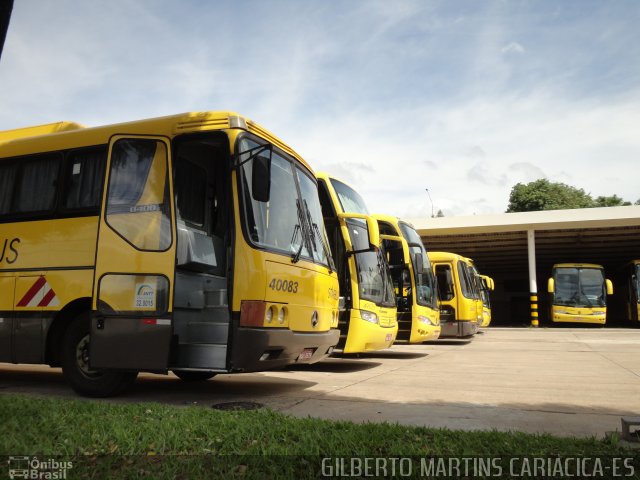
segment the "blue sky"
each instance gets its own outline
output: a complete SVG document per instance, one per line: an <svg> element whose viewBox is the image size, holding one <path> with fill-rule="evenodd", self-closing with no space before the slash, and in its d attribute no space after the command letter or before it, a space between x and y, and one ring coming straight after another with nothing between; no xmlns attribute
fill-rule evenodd
<svg viewBox="0 0 640 480"><path fill-rule="evenodd" d="M635 0L498 1L244 0L109 0L17 0L0 63L0 130L69 119L90 126L195 110L234 110L253 118L287 142L316 168L336 175L358 189L373 211L413 218L432 214L427 187L436 211L441 208L446 216L504 212L512 185L545 177L579 187L595 196L617 194L632 202L640 198L636 173L640 153L640 3Z"/></svg>

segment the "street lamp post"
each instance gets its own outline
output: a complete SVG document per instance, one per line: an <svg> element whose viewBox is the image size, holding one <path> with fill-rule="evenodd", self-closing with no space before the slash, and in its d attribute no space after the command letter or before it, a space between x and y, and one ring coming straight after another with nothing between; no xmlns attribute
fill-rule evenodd
<svg viewBox="0 0 640 480"><path fill-rule="evenodd" d="M428 188L425 188L426 191L429 197L429 198L431 205L431 218L434 218L434 208L432 199Z"/></svg>

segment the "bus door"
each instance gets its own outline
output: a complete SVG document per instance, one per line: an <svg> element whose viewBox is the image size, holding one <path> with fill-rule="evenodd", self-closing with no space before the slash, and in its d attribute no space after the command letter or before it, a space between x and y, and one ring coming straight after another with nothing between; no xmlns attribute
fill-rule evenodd
<svg viewBox="0 0 640 480"><path fill-rule="evenodd" d="M91 321L89 362L91 368L150 370L164 371L168 368L172 335L172 301L176 252L173 192L171 181L171 163L169 141L164 138L145 136L114 136L110 142L108 168L97 246L93 296L93 312Z"/></svg>
<svg viewBox="0 0 640 480"><path fill-rule="evenodd" d="M390 269L397 301L397 307L400 312L405 311L411 307L412 301L411 289L412 285L409 266L410 256L408 244L403 237L392 235L382 234L380 237L383 243L383 248L386 259Z"/></svg>

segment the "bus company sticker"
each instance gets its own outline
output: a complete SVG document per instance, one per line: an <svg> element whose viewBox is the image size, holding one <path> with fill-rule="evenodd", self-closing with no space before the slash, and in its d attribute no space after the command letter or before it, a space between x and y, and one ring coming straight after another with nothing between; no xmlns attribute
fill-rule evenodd
<svg viewBox="0 0 640 480"><path fill-rule="evenodd" d="M135 308L145 308L154 309L156 305L156 293L155 288L147 283L143 283L141 284L136 284Z"/></svg>

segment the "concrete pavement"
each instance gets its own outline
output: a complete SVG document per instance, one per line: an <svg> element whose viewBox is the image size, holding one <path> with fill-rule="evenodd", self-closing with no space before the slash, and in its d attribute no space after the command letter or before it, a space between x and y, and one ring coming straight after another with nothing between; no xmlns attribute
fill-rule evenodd
<svg viewBox="0 0 640 480"><path fill-rule="evenodd" d="M366 422L386 422L468 430L487 429L545 432L561 435L602 437L608 431L620 430L620 417L624 415L640 415L640 329L588 329L542 328L538 329L490 328L470 341L442 341L421 345L397 345L388 350L349 358L332 358L311 366L297 366L285 371L219 376L200 384L187 384L172 376L142 374L133 389L111 402L154 401L179 405L209 406L227 402L256 402L289 415ZM40 366L17 366L0 363L0 393L19 392L75 397L58 370Z"/></svg>

